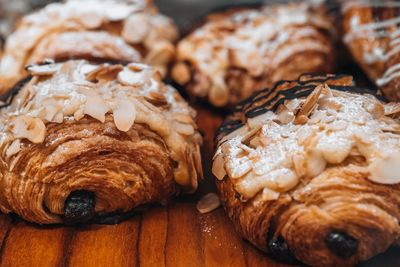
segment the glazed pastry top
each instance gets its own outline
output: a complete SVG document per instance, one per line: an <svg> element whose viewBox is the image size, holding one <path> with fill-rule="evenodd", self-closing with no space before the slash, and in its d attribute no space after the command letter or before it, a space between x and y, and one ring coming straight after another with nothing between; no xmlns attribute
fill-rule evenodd
<svg viewBox="0 0 400 267"><path fill-rule="evenodd" d="M24 65L40 62L47 58L53 58L59 55L68 57L69 51L74 50L95 57L133 62L141 61L154 66L165 72L164 60L173 57L174 48L173 43L178 35L176 27L171 19L158 13L157 9L150 0L119 1L115 0L88 0L82 1L70 0L65 3L52 3L39 11L23 17L16 31L8 37L5 48L3 57L0 63L0 72L3 77L21 75ZM79 49L76 48L75 40L80 40Z"/></svg>
<svg viewBox="0 0 400 267"><path fill-rule="evenodd" d="M218 139L219 146L214 159L213 171L216 177L222 180L227 174L235 185L235 190L240 193L243 199L250 199L261 192L263 201L277 199L280 194L295 188L298 183L303 183L321 174L327 169L337 166L349 166L367 174L371 181L382 184L394 184L400 182L398 175L400 163L400 124L397 118L400 110L400 105L392 103L387 104L368 94L357 94L351 84L351 76L330 77L325 84L317 79L308 81L305 75L305 83L283 82L270 91L265 90L242 104L234 115L229 118L222 128Z"/></svg>
<svg viewBox="0 0 400 267"><path fill-rule="evenodd" d="M292 44L277 51L277 48L288 42L294 35L299 38L310 37L316 38L315 27L326 32L332 31L331 23L326 14L305 3L294 3L285 5L262 6L258 8L246 8L229 10L224 12L209 15L204 25L198 28L179 43L177 47L177 60L191 62L197 70L210 79L211 85L209 96L211 102L219 103L228 98L229 92L225 79L226 74L230 66L246 70L253 77L259 77L278 66L287 58L294 54L307 50L315 50L324 53L330 52L330 47L320 42L312 42L302 41L296 44ZM182 70L176 79L184 79L185 74Z"/></svg>
<svg viewBox="0 0 400 267"><path fill-rule="evenodd" d="M400 29L398 25L400 22L400 15L395 15L385 19L382 15L379 19L372 19L367 21L362 16L362 12L355 12L349 24L349 29L344 38L345 43L350 44L356 40L366 39L366 42L372 42L367 47L362 56L362 60L367 64L386 63L391 59L400 53ZM351 1L343 1L342 8L342 12L345 14L353 9L364 8L381 9L398 8L400 7L400 3L395 1L381 1L353 0ZM384 70L383 75L379 74L372 74L376 82L377 86L385 86L395 79L400 77L400 63L396 64L387 64L390 66Z"/></svg>
<svg viewBox="0 0 400 267"><path fill-rule="evenodd" d="M132 63L125 66L108 64L94 65L85 61L70 61L60 64L33 65L26 68L32 77L29 82L20 85L21 89L0 111L0 140L1 158L8 159L12 157L17 157L21 147L32 144L42 143L46 136L46 128L48 124L69 121L79 121L86 115L104 123L107 116L112 116L116 127L121 131L127 131L136 123L146 125L164 139L173 159L178 163L175 172L175 178L177 183L185 187L196 188L198 179L192 173L201 173L201 165L192 161L187 162L185 151L194 144L199 145L202 141L194 121L195 113L188 105L174 88L163 84L160 74L147 65Z"/></svg>

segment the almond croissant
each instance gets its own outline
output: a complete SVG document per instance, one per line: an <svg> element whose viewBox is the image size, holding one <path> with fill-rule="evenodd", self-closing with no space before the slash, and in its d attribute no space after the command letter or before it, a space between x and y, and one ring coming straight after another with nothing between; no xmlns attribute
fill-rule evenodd
<svg viewBox="0 0 400 267"><path fill-rule="evenodd" d="M30 15L25 16L21 21L15 32L8 37L0 64L0 91L4 91L12 86L20 79L26 75L24 68L27 64L39 63L47 59L53 59L59 61L67 59L96 59L129 62L143 62L156 68L165 76L167 64L173 58L175 49L173 43L178 37L177 29L172 20L160 14L151 0L129 0L125 1L111 0L70 0L65 3L53 3Z"/></svg>
<svg viewBox="0 0 400 267"><path fill-rule="evenodd" d="M400 101L400 26L399 28L400 15L399 11L400 5L398 1L387 0L383 1L352 0L348 1L343 1L342 7L344 30L344 42L348 47L354 58L364 71L383 93L389 99L393 101Z"/></svg>
<svg viewBox="0 0 400 267"><path fill-rule="evenodd" d="M214 158L213 169L222 201L229 216L242 236L258 247L278 259L291 262L300 261L312 266L352 266L384 251L400 239L400 123L398 117L400 113L400 104L383 102L366 91L353 86L352 76L300 76L299 81L286 81L278 83L272 90L263 90L240 104L233 115L228 118L221 128L218 137L218 149Z"/></svg>
<svg viewBox="0 0 400 267"><path fill-rule="evenodd" d="M331 31L334 27L329 15L322 6L312 6L305 3L293 3L268 6L234 8L211 14L205 19L204 23L177 44L177 61L172 70L172 76L175 81L186 88L193 96L208 99L213 106L225 106L234 104L250 95L256 90L264 88L282 79L296 79L301 73L312 72L328 72L332 71L334 64L333 44Z"/></svg>
<svg viewBox="0 0 400 267"><path fill-rule="evenodd" d="M42 224L89 221L105 214L127 212L139 206L156 202L163 202L181 191L192 192L197 188L197 180L202 174L200 154L201 137L194 121L195 113L174 89L162 83L160 74L146 65L132 63L126 66L108 64L96 65L83 61L70 61L61 64L33 65L26 70L32 76L18 86L19 91L0 109L0 210L5 213L13 212L30 221Z"/></svg>

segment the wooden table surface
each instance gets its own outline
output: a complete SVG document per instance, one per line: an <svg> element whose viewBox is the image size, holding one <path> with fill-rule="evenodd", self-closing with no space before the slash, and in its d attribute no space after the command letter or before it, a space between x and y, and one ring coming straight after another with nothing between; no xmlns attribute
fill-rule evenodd
<svg viewBox="0 0 400 267"><path fill-rule="evenodd" d="M91 225L76 227L41 227L4 215L0 215L0 267L7 266L29 267L36 266L44 267L51 266L153 266L157 267L164 266L188 266L192 267L201 266L267 266L271 267L280 266L287 266L275 262L241 239L235 232L222 207L208 214L200 214L196 209L196 203L202 194L215 190L211 174L211 162L214 132L222 121L222 116L218 112L203 108L198 108L199 114L198 123L205 135L205 144L203 148L203 157L205 178L200 185L199 192L192 196L185 196L164 207L156 207L133 217L117 225ZM385 254L362 266L400 266L400 249L391 249Z"/></svg>

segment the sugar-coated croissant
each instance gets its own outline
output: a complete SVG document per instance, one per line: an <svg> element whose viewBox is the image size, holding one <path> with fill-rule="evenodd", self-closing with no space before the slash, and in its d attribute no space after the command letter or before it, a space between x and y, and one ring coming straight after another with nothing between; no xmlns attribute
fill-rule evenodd
<svg viewBox="0 0 400 267"><path fill-rule="evenodd" d="M27 74L24 68L27 64L39 63L47 59L61 60L70 59L95 59L131 62L143 62L157 68L164 76L169 62L174 56L175 48L173 43L178 36L177 29L173 21L158 12L151 0L129 0L125 1L111 0L69 0L65 3L53 3L38 11L22 18L15 32L8 37L0 64L0 90L6 90Z"/></svg>
<svg viewBox="0 0 400 267"><path fill-rule="evenodd" d="M297 260L312 266L352 266L384 251L400 239L400 123L398 117L400 113L400 104L385 102L353 85L351 76L318 76L304 75L297 81L278 82L272 90L263 90L240 104L233 115L228 118L221 128L218 137L218 147L213 164L213 172L217 178L217 184L224 207L239 233L259 248L280 260L293 262Z"/></svg>
<svg viewBox="0 0 400 267"><path fill-rule="evenodd" d="M92 64L85 61L68 61L64 63L28 66L30 77L18 85L12 97L0 110L0 210L5 213L13 212L27 220L42 224L91 221L104 214L127 212L141 205L165 201L181 191L190 192L197 188L197 179L202 175L200 151L202 140L194 121L195 113L173 88L162 83L160 74L148 66L134 63L125 66L117 64Z"/></svg>
<svg viewBox="0 0 400 267"><path fill-rule="evenodd" d="M172 76L175 81L185 87L194 96L208 99L213 106L222 106L231 105L249 96L256 90L269 86L282 79L296 79L301 73L314 72L331 72L334 64L334 57L332 39L333 24L327 11L321 6L313 6L303 3L293 3L268 6L234 8L209 15L202 24L190 34L179 42L177 48L177 61L172 70Z"/></svg>
<svg viewBox="0 0 400 267"><path fill-rule="evenodd" d="M399 1L357 0L351 0L349 1L342 1L342 7L344 30L344 42L347 46L355 59L369 77L389 100L395 101L400 100L400 26L399 28L400 15L399 11L400 5Z"/></svg>

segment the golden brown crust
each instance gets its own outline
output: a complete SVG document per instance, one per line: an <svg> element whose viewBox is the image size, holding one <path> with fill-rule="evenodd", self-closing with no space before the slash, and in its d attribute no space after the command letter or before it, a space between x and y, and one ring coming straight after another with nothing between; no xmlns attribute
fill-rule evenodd
<svg viewBox="0 0 400 267"><path fill-rule="evenodd" d="M79 190L85 190L95 193L96 199L95 212L100 215L115 212L127 212L140 205L165 201L179 191L178 186L175 182L173 170L174 165L163 139L144 125L136 124L126 133L119 131L115 126L112 119L109 115L105 123L101 123L91 118L85 118L76 123L71 121L60 124L52 124L47 126L47 135L43 143L35 145L26 142L17 157L6 159L7 166L12 166L10 170L3 168L2 191L0 195L7 201L2 201L3 212L14 212L27 220L43 224L63 222L64 204L70 193Z"/></svg>
<svg viewBox="0 0 400 267"><path fill-rule="evenodd" d="M390 108L399 104L385 104L374 97L366 95L358 95L363 91L354 86L350 76L303 76L297 81L288 81L279 83L271 90L261 91L238 106L233 115L229 117L220 130L217 138L218 147L214 162L213 171L217 178L217 188L226 211L239 233L260 249L281 260L291 261L295 259L312 266L352 266L384 251L400 238L400 207L398 167L394 169L386 168L388 172L378 174L374 173L378 155L388 152L391 148L399 161L397 150L400 144L397 130L400 126L398 119L389 118L396 113ZM339 134L337 121L347 118L335 97L344 101L348 97L354 97L354 108L350 108L353 122L364 115L357 113L357 106L366 108L374 116L364 125L373 125L372 121L376 120L382 129L376 131L372 128L368 131L369 137L383 136L372 142L375 152L361 150L371 145L364 143L359 147L354 142L348 155L344 153L342 162L332 157L336 154L341 154L343 141L350 136L358 136L359 130L351 131L360 126L347 124L347 128L339 127L344 131L350 131L344 135ZM282 117L286 109L293 108L293 102L299 107L294 109L294 115L289 121L294 121L303 113L308 117L305 121L294 122L293 127L296 142L290 141L293 136L289 136L284 129L288 123L288 116ZM307 138L305 130L317 120L317 113L324 110L324 105L337 110L337 119L321 120ZM326 155L327 164L320 162L317 155L324 150L324 131L329 131L328 138L332 138L334 150ZM303 148L306 154L317 153L302 163L296 159L303 153ZM390 182L384 179L393 169L395 180ZM386 128L385 123L390 123L394 128ZM309 102L313 106L308 114ZM262 122L264 126L257 128L257 124Z"/></svg>
<svg viewBox="0 0 400 267"><path fill-rule="evenodd" d="M146 0L123 1L111 0L100 1L96 0L83 1L70 0L63 4L57 3L49 5L35 13L25 16L19 24L15 32L8 37L0 63L0 92L4 92L27 74L24 69L25 65L41 62L49 58L57 60L76 59L97 59L127 62L143 62L156 68L165 76L167 66L174 56L174 42L178 37L177 29L173 21L159 13L152 1Z"/></svg>
<svg viewBox="0 0 400 267"><path fill-rule="evenodd" d="M216 106L223 106L232 105L247 97L256 90L269 86L282 79L296 79L301 73L316 72L331 72L334 64L332 37L330 31L333 27L330 17L322 8L316 8L303 4L291 4L286 5L234 8L211 14L205 19L204 23L179 42L177 48L177 61L172 71L172 78L185 87L194 97L207 98L210 103Z"/></svg>
<svg viewBox="0 0 400 267"><path fill-rule="evenodd" d="M350 0L352 1L343 1L342 7L344 35L344 42L347 46L355 60L369 77L378 87L389 100L396 101L400 99L400 81L397 70L400 62L400 52L398 48L398 32L400 29L398 26L400 5L395 1L388 0L383 1Z"/></svg>
<svg viewBox="0 0 400 267"><path fill-rule="evenodd" d="M75 192L90 192L95 198L94 211L96 215L130 211L137 206L158 202L164 202L174 195L182 191L191 192L197 189L197 181L202 175L200 153L201 137L194 122L195 113L173 88L165 85L161 82L159 73L144 64L130 64L126 66L106 64L94 65L84 61L69 61L61 64L36 65L28 68L32 76L30 81L22 85L19 91L8 104L0 109L0 210L5 213L13 212L30 221L43 224L66 222L68 198ZM80 204L72 203L73 208Z"/></svg>

